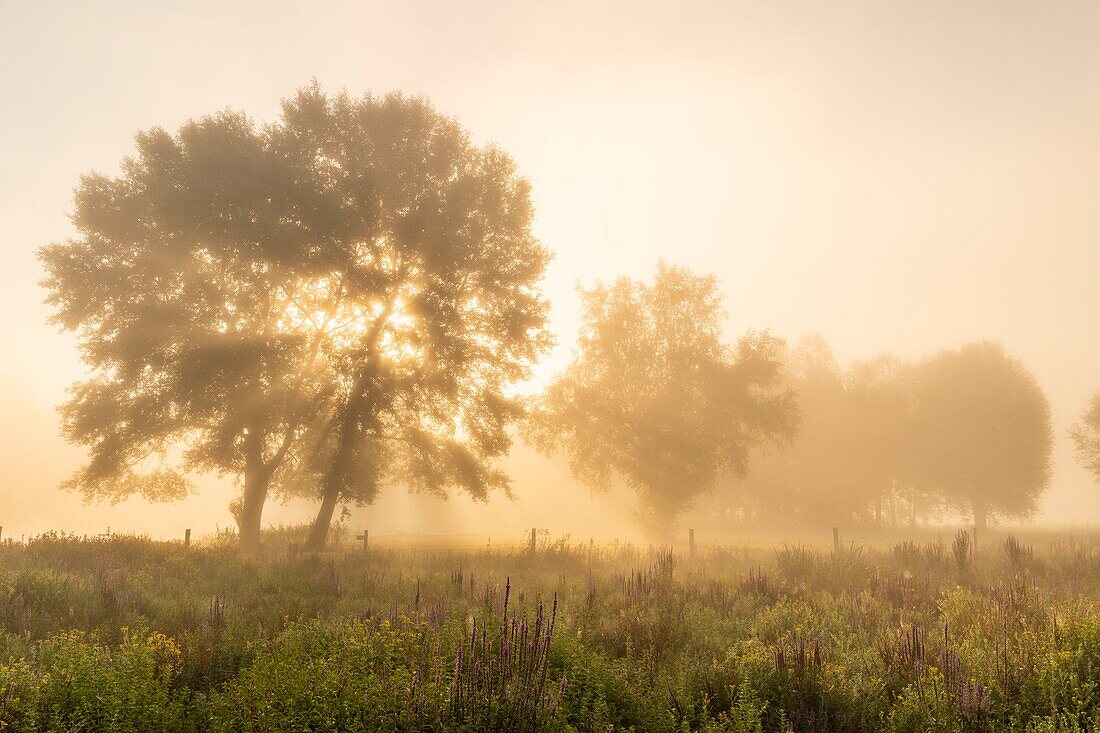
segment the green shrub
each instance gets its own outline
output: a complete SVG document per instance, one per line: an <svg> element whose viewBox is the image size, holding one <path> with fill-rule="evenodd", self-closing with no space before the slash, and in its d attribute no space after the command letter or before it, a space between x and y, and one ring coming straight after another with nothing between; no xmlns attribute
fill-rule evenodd
<svg viewBox="0 0 1100 733"><path fill-rule="evenodd" d="M184 703L173 694L172 683L179 660L179 647L164 635L140 630L126 631L123 643L112 649L101 645L94 638L78 631L61 634L44 641L36 649L34 671L25 660L0 668L0 686L3 690L0 719L12 730L65 731L102 731L106 733L184 730Z"/></svg>

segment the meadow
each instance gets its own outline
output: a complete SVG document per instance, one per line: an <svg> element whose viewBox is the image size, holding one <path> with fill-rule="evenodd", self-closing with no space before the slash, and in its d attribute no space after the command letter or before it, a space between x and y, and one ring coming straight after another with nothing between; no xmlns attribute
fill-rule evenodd
<svg viewBox="0 0 1100 733"><path fill-rule="evenodd" d="M964 531L825 547L793 542L766 547L701 542L693 558L687 549L542 538L534 552L523 545L433 546L377 541L365 553L348 533L332 552L309 554L296 551L296 529L268 532L263 555L242 555L230 537L190 545L129 536L81 537L52 534L0 545L0 731L870 731L1079 731L1100 729L1100 537L989 534L978 547Z"/></svg>

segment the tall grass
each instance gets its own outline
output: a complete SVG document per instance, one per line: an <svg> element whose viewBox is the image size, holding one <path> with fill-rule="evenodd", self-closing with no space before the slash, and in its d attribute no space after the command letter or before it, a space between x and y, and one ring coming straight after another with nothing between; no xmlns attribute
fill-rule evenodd
<svg viewBox="0 0 1100 733"><path fill-rule="evenodd" d="M773 551L702 547L690 564L666 548L546 541L533 557L524 549L392 549L384 546L314 555L289 552L293 532L281 531L286 544L267 557L244 557L222 542L192 547L122 536L83 538L52 534L0 547L0 730L332 731L351 730L919 731L1088 730L1100 727L1100 544L1093 542L1034 543L1014 536L975 556L964 532L953 543L899 541L883 551L853 547L829 554L796 544Z"/></svg>

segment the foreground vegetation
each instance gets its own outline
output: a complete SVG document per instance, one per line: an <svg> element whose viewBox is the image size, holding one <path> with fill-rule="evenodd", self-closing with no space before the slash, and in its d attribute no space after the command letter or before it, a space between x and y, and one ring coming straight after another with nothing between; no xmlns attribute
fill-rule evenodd
<svg viewBox="0 0 1100 733"><path fill-rule="evenodd" d="M831 552L790 545L777 551L709 548L694 559L662 549L546 543L533 555L521 549L385 549L306 555L271 549L268 557L240 556L232 546L191 547L130 537L85 539L51 534L0 548L0 730L59 731L635 730L639 731L1090 730L1100 725L1100 542L1081 540L1029 546L1010 537L987 540L976 554L963 535L952 542L902 542L880 549ZM288 537L270 537L266 546L287 548Z"/></svg>

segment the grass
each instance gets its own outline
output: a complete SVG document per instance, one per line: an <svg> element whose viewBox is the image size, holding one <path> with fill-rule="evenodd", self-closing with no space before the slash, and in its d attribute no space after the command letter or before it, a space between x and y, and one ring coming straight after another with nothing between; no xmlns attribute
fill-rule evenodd
<svg viewBox="0 0 1100 733"><path fill-rule="evenodd" d="M295 532L285 529L269 536L270 557L241 557L226 541L191 547L119 535L91 539L49 534L0 547L0 730L63 731L635 730L640 731L1069 731L1100 729L1100 541L992 535L975 548L950 534L846 544L840 553L793 541L776 549L701 543L695 560L665 548L543 541L533 557L520 544L421 548L375 541L366 557L358 548L308 556L291 551Z"/></svg>

